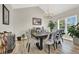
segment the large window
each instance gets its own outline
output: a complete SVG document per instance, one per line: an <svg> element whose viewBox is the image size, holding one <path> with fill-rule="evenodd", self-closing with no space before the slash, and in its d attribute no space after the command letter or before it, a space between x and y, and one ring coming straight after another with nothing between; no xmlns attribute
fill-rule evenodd
<svg viewBox="0 0 79 59"><path fill-rule="evenodd" d="M61 21L59 18L58 22L59 20L58 25L58 29L63 29L67 35L67 31L69 27L77 24L77 16L69 16L69 17L65 19L61 19Z"/></svg>
<svg viewBox="0 0 79 59"><path fill-rule="evenodd" d="M60 25L60 29L64 29L65 27L65 20L60 20L59 25Z"/></svg>
<svg viewBox="0 0 79 59"><path fill-rule="evenodd" d="M69 26L76 25L77 23L77 16L70 16L69 18L68 16L67 23Z"/></svg>
<svg viewBox="0 0 79 59"><path fill-rule="evenodd" d="M69 27L77 24L77 16L70 16L68 17L63 19L59 19L57 23L58 23L58 29L63 29L66 35L65 39L66 38L69 40L74 40L69 36L68 35L68 29Z"/></svg>
<svg viewBox="0 0 79 59"><path fill-rule="evenodd" d="M67 18L67 31L69 27L77 24L77 16L71 16Z"/></svg>

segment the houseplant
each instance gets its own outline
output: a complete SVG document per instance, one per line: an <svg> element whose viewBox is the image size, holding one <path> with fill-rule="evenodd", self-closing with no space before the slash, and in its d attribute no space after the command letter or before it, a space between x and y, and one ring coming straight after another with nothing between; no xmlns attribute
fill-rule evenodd
<svg viewBox="0 0 79 59"><path fill-rule="evenodd" d="M78 25L74 26L75 25L69 27L68 32L73 39L74 35L75 37L79 38L79 26Z"/></svg>
<svg viewBox="0 0 79 59"><path fill-rule="evenodd" d="M22 34L22 38L24 39L25 38L25 34Z"/></svg>
<svg viewBox="0 0 79 59"><path fill-rule="evenodd" d="M75 44L79 45L79 24L71 26L70 26L68 30L69 35L73 38L73 40L74 44Z"/></svg>
<svg viewBox="0 0 79 59"><path fill-rule="evenodd" d="M50 28L50 32L52 32L52 30L55 26L55 24L51 21L49 21L48 26Z"/></svg>

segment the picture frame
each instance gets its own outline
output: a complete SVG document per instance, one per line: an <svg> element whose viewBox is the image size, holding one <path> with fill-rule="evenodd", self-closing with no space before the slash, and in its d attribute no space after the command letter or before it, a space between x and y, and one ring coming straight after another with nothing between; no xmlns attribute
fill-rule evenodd
<svg viewBox="0 0 79 59"><path fill-rule="evenodd" d="M3 3L2 5L2 9L3 13L2 11L3 20L3 24L8 25L9 25L9 11L5 5Z"/></svg>
<svg viewBox="0 0 79 59"><path fill-rule="evenodd" d="M33 17L32 20L33 25L41 25L42 24L41 19L42 18L39 18Z"/></svg>

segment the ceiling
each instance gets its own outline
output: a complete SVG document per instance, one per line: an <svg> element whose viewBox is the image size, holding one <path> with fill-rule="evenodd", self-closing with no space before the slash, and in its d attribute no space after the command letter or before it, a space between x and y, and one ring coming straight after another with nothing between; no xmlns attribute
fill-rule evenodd
<svg viewBox="0 0 79 59"><path fill-rule="evenodd" d="M42 9L40 10L42 10L46 13L47 12L54 13L52 14L56 15L63 12L67 11L71 9L79 7L79 4L12 4L13 9L25 8L32 7L38 7Z"/></svg>
<svg viewBox="0 0 79 59"><path fill-rule="evenodd" d="M11 4L13 8L13 9L24 8L33 7L38 5L35 4Z"/></svg>

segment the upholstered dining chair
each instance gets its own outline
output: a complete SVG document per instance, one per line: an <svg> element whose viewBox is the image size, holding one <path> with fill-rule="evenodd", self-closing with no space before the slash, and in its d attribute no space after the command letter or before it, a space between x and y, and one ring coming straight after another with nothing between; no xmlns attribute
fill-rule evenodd
<svg viewBox="0 0 79 59"><path fill-rule="evenodd" d="M35 46L35 45L37 41L37 40L31 37L31 32L30 29L27 33L26 31L27 41L26 47L28 50L28 54L30 51L31 47Z"/></svg>
<svg viewBox="0 0 79 59"><path fill-rule="evenodd" d="M48 53L50 53L50 46L53 45L55 51L55 48L56 50L59 44L62 45L62 39L60 30L56 30L58 31L53 32L50 34L48 34L47 39L46 37L45 43L48 47Z"/></svg>
<svg viewBox="0 0 79 59"><path fill-rule="evenodd" d="M45 41L44 42L45 45L48 46L48 53L50 53L50 46L53 45L55 51L55 47L53 37L54 37L52 32L52 34L49 33Z"/></svg>
<svg viewBox="0 0 79 59"><path fill-rule="evenodd" d="M55 39L54 37L54 42L57 50L59 44L62 45L62 39L60 30L57 30L54 35Z"/></svg>
<svg viewBox="0 0 79 59"><path fill-rule="evenodd" d="M60 29L62 30L59 30L60 34L60 38L62 39L62 43L63 41L64 30Z"/></svg>

